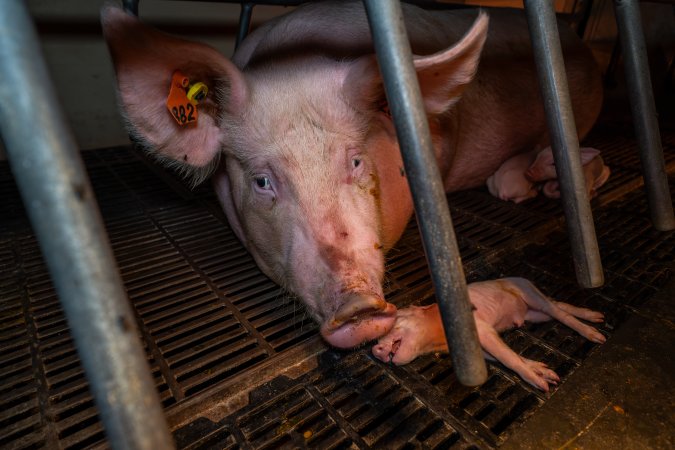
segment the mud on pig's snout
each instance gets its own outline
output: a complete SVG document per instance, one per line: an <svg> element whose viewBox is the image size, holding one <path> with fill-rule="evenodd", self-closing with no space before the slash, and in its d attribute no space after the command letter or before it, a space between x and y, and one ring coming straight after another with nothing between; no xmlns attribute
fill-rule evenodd
<svg viewBox="0 0 675 450"><path fill-rule="evenodd" d="M396 307L379 296L372 294L351 294L337 310L321 327L321 333L325 340L336 348L350 348L355 347L367 341L378 338L389 332L395 323L396 315Z"/></svg>

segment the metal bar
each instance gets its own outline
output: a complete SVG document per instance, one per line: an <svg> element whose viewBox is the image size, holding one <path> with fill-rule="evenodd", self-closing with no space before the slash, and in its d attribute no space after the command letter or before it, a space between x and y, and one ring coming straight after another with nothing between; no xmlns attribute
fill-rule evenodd
<svg viewBox="0 0 675 450"><path fill-rule="evenodd" d="M666 231L675 229L675 219L665 166L656 109L654 99L639 6L639 2L632 0L615 0L614 4L620 40L625 63L625 70L632 115L640 150L640 156L653 225L657 230Z"/></svg>
<svg viewBox="0 0 675 450"><path fill-rule="evenodd" d="M445 9L468 8L475 8L475 6L458 4L450 4L446 1L428 0L401 0L405 3L409 3L417 5L427 9ZM249 1L255 5L286 6L297 6L312 0L251 0ZM243 0L173 0L173 1L211 3L241 3Z"/></svg>
<svg viewBox="0 0 675 450"><path fill-rule="evenodd" d="M592 13L593 7L593 0L582 0L582 7L581 18L576 28L576 32L579 37L583 39L585 35L586 28L590 19ZM575 0L575 4L573 10L576 14L577 3Z"/></svg>
<svg viewBox="0 0 675 450"><path fill-rule="evenodd" d="M159 399L140 340L132 309L126 297L94 196L75 142L59 104L47 71L34 27L23 0L2 0L0 7L0 132L5 143L9 161L69 324L112 448L157 449L171 449L173 445Z"/></svg>
<svg viewBox="0 0 675 450"><path fill-rule="evenodd" d="M605 75L603 81L605 88L611 88L615 87L617 83L616 78L616 71L618 63L621 53L621 47L618 41L619 40L615 40L610 57L610 59L606 68Z"/></svg>
<svg viewBox="0 0 675 450"><path fill-rule="evenodd" d="M138 8L139 0L123 0L123 9L127 12L135 16L138 16Z"/></svg>
<svg viewBox="0 0 675 450"><path fill-rule="evenodd" d="M557 173L560 182L563 207L569 234L577 280L582 287L588 288L602 286L604 279L594 225L580 157L578 140L561 48L553 2L548 0L525 0L524 3L544 105Z"/></svg>
<svg viewBox="0 0 675 450"><path fill-rule="evenodd" d="M241 3L241 10L239 20L239 26L236 38L235 45L235 51L247 35L249 31L250 27L252 12L254 5L254 3L250 1L245 1Z"/></svg>
<svg viewBox="0 0 675 450"><path fill-rule="evenodd" d="M455 235L440 174L434 155L433 146L405 28L400 2L388 0L364 0L369 22L389 104L392 113L413 198L417 218L430 268L443 323L457 377L462 384L473 386L483 383L487 377L487 371L478 339Z"/></svg>

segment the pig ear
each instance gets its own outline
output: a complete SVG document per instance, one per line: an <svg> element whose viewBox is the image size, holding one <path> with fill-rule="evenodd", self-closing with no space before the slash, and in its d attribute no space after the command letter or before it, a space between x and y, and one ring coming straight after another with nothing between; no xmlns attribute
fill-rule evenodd
<svg viewBox="0 0 675 450"><path fill-rule="evenodd" d="M539 151L534 161L530 166L530 168L545 167L545 166L554 165L554 159L553 157L552 148L549 146L543 150Z"/></svg>
<svg viewBox="0 0 675 450"><path fill-rule="evenodd" d="M222 123L227 113L234 113L242 108L248 93L243 74L229 61L217 51L209 46L172 37L143 24L136 18L115 7L107 6L102 11L102 23L104 35L109 47L116 70L119 96L131 133L160 158L179 163L186 172L197 178L208 176L217 163L220 148ZM179 125L166 107L172 76L177 69L188 77L191 83L200 82L205 83L209 89L208 95L198 106L198 119L196 124Z"/></svg>
<svg viewBox="0 0 675 450"><path fill-rule="evenodd" d="M375 55L368 55L355 59L349 66L343 82L343 91L351 103L360 109L375 111L382 108L386 105L386 99L382 79L380 75L378 64Z"/></svg>
<svg viewBox="0 0 675 450"><path fill-rule="evenodd" d="M592 161L592 160L600 154L600 151L593 148L584 147L580 148L580 153L582 165L585 165Z"/></svg>
<svg viewBox="0 0 675 450"><path fill-rule="evenodd" d="M487 36L489 20L486 13L480 12L472 27L459 42L449 49L427 56L416 56L414 62L422 94L427 112L431 114L439 114L445 112L458 101L464 89L473 78L477 69L482 49Z"/></svg>

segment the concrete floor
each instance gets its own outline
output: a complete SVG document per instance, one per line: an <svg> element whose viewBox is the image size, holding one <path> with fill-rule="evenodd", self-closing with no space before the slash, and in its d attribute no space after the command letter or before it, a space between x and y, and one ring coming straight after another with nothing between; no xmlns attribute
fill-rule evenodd
<svg viewBox="0 0 675 450"><path fill-rule="evenodd" d="M675 449L675 360L672 356L675 342L675 280L673 280L622 326L603 347L602 351L589 358L537 412L531 419L513 433L501 448L507 450L532 449Z"/></svg>

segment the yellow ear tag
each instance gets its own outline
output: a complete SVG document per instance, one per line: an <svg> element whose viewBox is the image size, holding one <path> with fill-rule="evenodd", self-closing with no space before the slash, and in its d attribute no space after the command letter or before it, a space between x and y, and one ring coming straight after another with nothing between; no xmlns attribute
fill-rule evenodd
<svg viewBox="0 0 675 450"><path fill-rule="evenodd" d="M189 79L179 71L175 71L172 76L169 95L166 104L167 108L179 125L183 126L190 123L196 123L198 118L198 112L194 103L189 100L186 91L189 85Z"/></svg>
<svg viewBox="0 0 675 450"><path fill-rule="evenodd" d="M187 92L187 97L190 102L195 106L206 98L206 96L208 93L208 88L203 82L198 82L191 85L190 86Z"/></svg>

